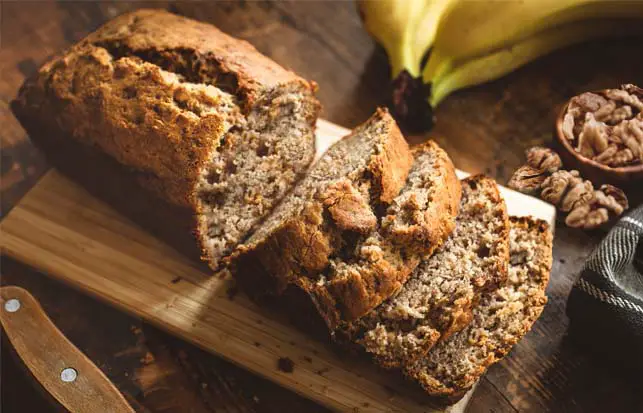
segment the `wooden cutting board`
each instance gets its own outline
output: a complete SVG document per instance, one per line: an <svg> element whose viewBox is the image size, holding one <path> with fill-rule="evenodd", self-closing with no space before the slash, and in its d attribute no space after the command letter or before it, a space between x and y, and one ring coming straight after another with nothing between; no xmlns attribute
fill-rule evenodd
<svg viewBox="0 0 643 413"><path fill-rule="evenodd" d="M85 190L53 169L46 174L1 223L3 252L119 308L136 315L178 336L315 401L340 411L379 412L389 411L418 412L434 411L426 404L426 398L397 377L379 370L367 362L342 355L290 326L280 315L265 313L241 294L230 297L230 281L211 276L196 264L120 215L107 205L88 194ZM533 215L554 223L555 210L544 202L503 188L510 213L516 215ZM318 135L319 154L340 137L346 134L348 130L320 120ZM471 394L449 410L459 412L463 410ZM277 368L280 358L285 365L292 361L292 372Z"/></svg>

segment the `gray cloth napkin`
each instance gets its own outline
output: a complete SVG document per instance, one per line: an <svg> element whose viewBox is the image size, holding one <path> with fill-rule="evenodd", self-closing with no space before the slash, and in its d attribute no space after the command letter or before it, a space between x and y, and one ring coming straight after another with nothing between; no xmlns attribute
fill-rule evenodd
<svg viewBox="0 0 643 413"><path fill-rule="evenodd" d="M620 363L629 368L643 369L643 206L640 206L619 221L589 257L580 276L572 288L567 305L567 312L573 334L581 337L584 345L608 362Z"/></svg>

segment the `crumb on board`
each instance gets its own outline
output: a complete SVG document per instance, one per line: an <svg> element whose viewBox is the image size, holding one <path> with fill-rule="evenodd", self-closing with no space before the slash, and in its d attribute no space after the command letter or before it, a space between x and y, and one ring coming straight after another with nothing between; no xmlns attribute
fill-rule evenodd
<svg viewBox="0 0 643 413"><path fill-rule="evenodd" d="M234 297L238 294L239 290L237 285L236 284L232 284L227 288L226 292L227 298L230 300L234 300Z"/></svg>
<svg viewBox="0 0 643 413"><path fill-rule="evenodd" d="M285 373L292 373L294 370L294 366L295 364L290 358L286 357L281 357L277 360L277 364L278 370L279 370Z"/></svg>
<svg viewBox="0 0 643 413"><path fill-rule="evenodd" d="M145 353L144 357L141 358L140 361L143 365L148 365L154 362L155 360L155 359L152 353L148 351L148 352Z"/></svg>
<svg viewBox="0 0 643 413"><path fill-rule="evenodd" d="M316 375L317 374L321 376L322 376L326 373L330 371L330 369L329 367L325 367L321 369L316 371Z"/></svg>

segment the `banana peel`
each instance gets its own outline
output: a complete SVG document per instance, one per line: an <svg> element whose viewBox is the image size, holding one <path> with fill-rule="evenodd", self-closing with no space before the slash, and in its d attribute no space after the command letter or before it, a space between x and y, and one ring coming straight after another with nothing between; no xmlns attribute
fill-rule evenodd
<svg viewBox="0 0 643 413"><path fill-rule="evenodd" d="M388 103L392 113L400 125L411 131L429 129L432 125L431 111L426 99L428 91L421 78L422 61L434 40L441 17L457 0L357 0L357 6L360 17L370 35L380 44L387 54L391 67L391 99Z"/></svg>
<svg viewBox="0 0 643 413"><path fill-rule="evenodd" d="M457 90L481 84L495 80L512 72L518 68L554 51L577 44L600 38L635 36L643 36L643 23L636 19L612 19L610 20L592 20L578 21L544 30L515 44L509 45L479 57L456 64L450 72L433 82L429 92L429 102L431 107L437 107L448 95Z"/></svg>

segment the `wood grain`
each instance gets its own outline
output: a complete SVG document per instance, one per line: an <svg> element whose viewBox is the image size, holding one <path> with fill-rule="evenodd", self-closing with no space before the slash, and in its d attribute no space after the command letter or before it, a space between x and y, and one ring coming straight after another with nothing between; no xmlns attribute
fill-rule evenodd
<svg viewBox="0 0 643 413"><path fill-rule="evenodd" d="M312 399L338 410L358 408L364 411L426 411L425 398L367 363L344 359L325 346L294 329L278 316L265 313L241 295L230 298L229 289L234 288L229 280L210 276L194 263L125 219L67 179L52 171L30 192L2 223L2 246L5 252L129 312L134 313L179 336ZM553 223L553 208L534 199L518 194L521 199L511 198L509 207L525 213L534 213ZM318 140L320 152L348 131L327 122L321 122L318 129ZM296 366L292 372L278 370L278 360L291 360Z"/></svg>
<svg viewBox="0 0 643 413"><path fill-rule="evenodd" d="M81 352L62 334L45 313L33 296L20 287L8 286L0 288L0 321L9 341L25 365L42 386L64 407L73 413L94 413L98 411L108 413L134 413L133 409L117 389L94 363ZM78 375L74 380L66 382L61 379L61 373L66 369L70 369Z"/></svg>

